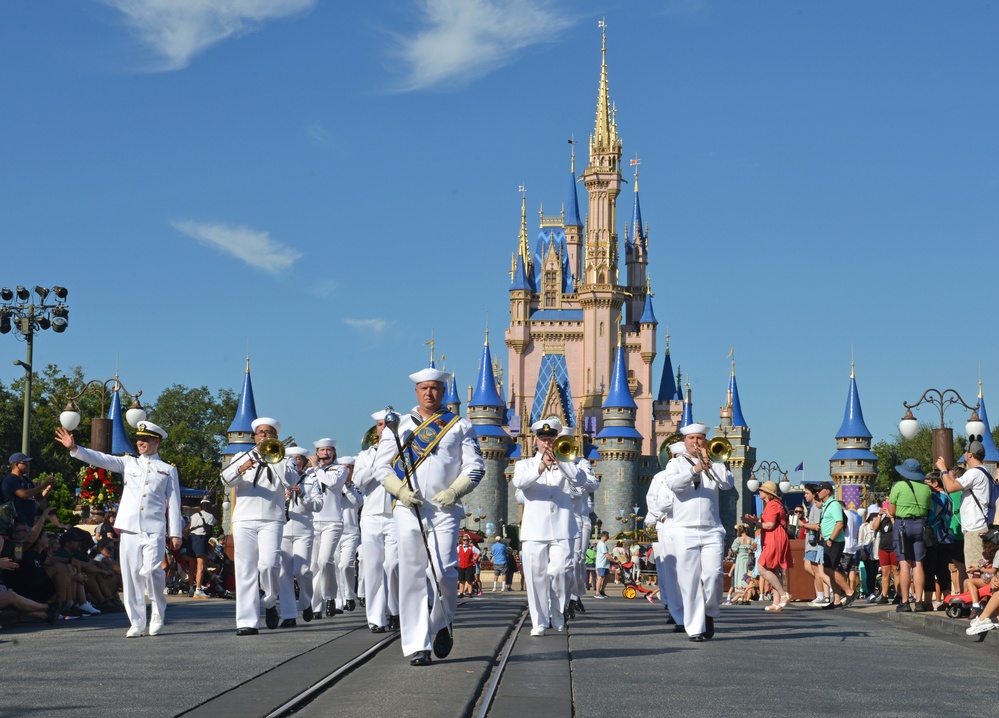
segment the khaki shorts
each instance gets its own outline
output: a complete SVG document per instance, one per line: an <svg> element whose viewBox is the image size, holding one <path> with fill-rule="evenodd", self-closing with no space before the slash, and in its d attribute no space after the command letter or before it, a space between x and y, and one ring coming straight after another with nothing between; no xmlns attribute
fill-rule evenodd
<svg viewBox="0 0 999 718"><path fill-rule="evenodd" d="M983 542L979 531L964 532L964 555L966 567L970 570L978 567L980 561L984 559Z"/></svg>

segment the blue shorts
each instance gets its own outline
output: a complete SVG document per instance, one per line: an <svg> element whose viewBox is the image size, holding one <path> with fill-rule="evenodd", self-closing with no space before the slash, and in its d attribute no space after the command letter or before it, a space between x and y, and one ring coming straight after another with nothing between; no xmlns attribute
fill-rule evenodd
<svg viewBox="0 0 999 718"><path fill-rule="evenodd" d="M596 571L598 576L607 576L610 569L606 568L597 568Z"/></svg>
<svg viewBox="0 0 999 718"><path fill-rule="evenodd" d="M922 533L926 521L922 518L896 518L893 527L893 540L895 553L900 561L921 562L925 560L925 545Z"/></svg>
<svg viewBox="0 0 999 718"><path fill-rule="evenodd" d="M823 564L824 551L822 546L818 546L814 549L810 548L806 550L804 556L805 560L814 564L821 565Z"/></svg>

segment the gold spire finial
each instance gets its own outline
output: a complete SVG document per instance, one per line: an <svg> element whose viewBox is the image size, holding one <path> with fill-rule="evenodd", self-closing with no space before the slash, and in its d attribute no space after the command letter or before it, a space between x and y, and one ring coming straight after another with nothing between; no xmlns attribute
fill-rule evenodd
<svg viewBox="0 0 999 718"><path fill-rule="evenodd" d="M247 344L246 367L246 374L250 374L250 339L248 338Z"/></svg>
<svg viewBox="0 0 999 718"><path fill-rule="evenodd" d="M432 327L432 333L431 338L428 342L424 343L424 346L430 346L430 364L434 366L435 360L435 351L434 349L435 345L434 330Z"/></svg>
<svg viewBox="0 0 999 718"><path fill-rule="evenodd" d="M636 152L635 158L631 159L630 163L634 168L634 192L637 194L639 190L638 188L639 172L639 166L641 162L637 153Z"/></svg>
<svg viewBox="0 0 999 718"><path fill-rule="evenodd" d="M978 393L978 397L980 401L979 404L981 404L981 399L983 398L982 389L982 379L981 360L979 363L979 370Z"/></svg>
<svg viewBox="0 0 999 718"><path fill-rule="evenodd" d="M597 110L595 128L591 148L591 155L594 148L609 149L611 144L611 126L609 112L609 96L607 76L606 51L606 30L607 24L603 18L598 23L602 33L602 59L598 95Z"/></svg>
<svg viewBox="0 0 999 718"><path fill-rule="evenodd" d="M574 136L574 132L568 141L571 147L571 154L570 167L571 173L575 173L574 166L575 157Z"/></svg>
<svg viewBox="0 0 999 718"><path fill-rule="evenodd" d="M646 282L646 289L647 295L655 297L651 290L651 277L650 273L647 273Z"/></svg>
<svg viewBox="0 0 999 718"><path fill-rule="evenodd" d="M665 341L666 347L665 349L667 356L670 352L670 339L669 328L668 325L665 329Z"/></svg>
<svg viewBox="0 0 999 718"><path fill-rule="evenodd" d="M522 197L521 227L520 227L518 251L524 263L525 273L530 274L531 270L526 219L526 186L522 183L518 189Z"/></svg>
<svg viewBox="0 0 999 718"><path fill-rule="evenodd" d="M853 345L851 345L851 380L855 379L855 368L854 349Z"/></svg>
<svg viewBox="0 0 999 718"><path fill-rule="evenodd" d="M729 355L728 353L728 358L731 358L731 376L734 377L735 375L735 371L734 348L734 344L730 350Z"/></svg>

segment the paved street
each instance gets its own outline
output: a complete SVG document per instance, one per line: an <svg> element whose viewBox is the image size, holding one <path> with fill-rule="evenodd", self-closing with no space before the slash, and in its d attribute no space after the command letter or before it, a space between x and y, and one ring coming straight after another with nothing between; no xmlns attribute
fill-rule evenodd
<svg viewBox="0 0 999 718"><path fill-rule="evenodd" d="M959 631L965 625L938 614L899 616L879 607L825 611L794 605L777 615L764 613L760 607L725 607L715 640L699 645L666 631L664 611L644 601L615 597L605 601L586 599L587 613L570 624L569 634L530 638L529 623L521 630L489 716L604 716L621 714L694 716L798 714L804 716L876 715L881 716L977 716L994 714L994 669L999 635L979 643ZM171 597L166 634L125 641L125 620L120 614L64 623L52 629L35 626L14 627L0 632L0 647L6 678L0 698L0 715L25 718L95 714L149 718L180 715L243 716L265 715L330 671L385 638L365 631L360 611L291 630L265 631L253 639L234 636L233 603ZM394 641L300 712L303 716L427 715L470 716L525 600L516 592L467 601L459 610L454 654L428 668L410 668ZM915 627L925 621L960 633Z"/></svg>

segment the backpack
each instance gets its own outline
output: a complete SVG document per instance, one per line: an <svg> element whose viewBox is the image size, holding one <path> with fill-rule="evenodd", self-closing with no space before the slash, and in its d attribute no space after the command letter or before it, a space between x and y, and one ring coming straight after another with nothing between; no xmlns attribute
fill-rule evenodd
<svg viewBox="0 0 999 718"><path fill-rule="evenodd" d="M986 475L988 482L989 494L987 508L983 506L972 490L970 494L984 516L987 525L991 526L995 523L996 510L996 506L999 501L999 485L984 466L974 467Z"/></svg>

